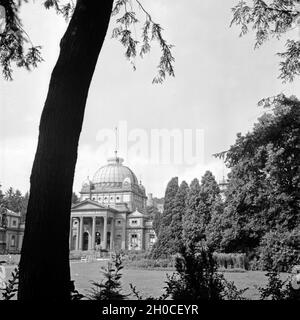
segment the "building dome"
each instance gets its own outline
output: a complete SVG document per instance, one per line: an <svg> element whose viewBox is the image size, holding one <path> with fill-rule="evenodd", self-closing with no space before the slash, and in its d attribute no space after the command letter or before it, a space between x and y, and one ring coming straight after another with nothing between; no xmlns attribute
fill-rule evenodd
<svg viewBox="0 0 300 320"><path fill-rule="evenodd" d="M120 187L128 185L138 185L138 181L135 175L132 170L122 164L123 163L123 159L119 157L115 156L115 157L108 159L108 164L100 168L95 174L91 182L96 186L111 186Z"/></svg>

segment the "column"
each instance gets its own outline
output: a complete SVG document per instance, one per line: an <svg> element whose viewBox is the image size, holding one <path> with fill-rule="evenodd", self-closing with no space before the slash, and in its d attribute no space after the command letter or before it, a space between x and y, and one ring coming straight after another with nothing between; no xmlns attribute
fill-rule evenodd
<svg viewBox="0 0 300 320"><path fill-rule="evenodd" d="M69 237L69 249L71 252L72 248L72 237L73 223L73 219L71 216L70 220L70 224Z"/></svg>
<svg viewBox="0 0 300 320"><path fill-rule="evenodd" d="M79 233L80 223L79 218L76 218L77 222L77 228L76 237L75 250L79 250Z"/></svg>
<svg viewBox="0 0 300 320"><path fill-rule="evenodd" d="M126 244L127 239L126 238L126 228L127 220L125 216L125 219L123 221L122 239L122 244L121 246L122 250L126 250L127 245Z"/></svg>
<svg viewBox="0 0 300 320"><path fill-rule="evenodd" d="M110 251L114 251L114 241L115 225L115 220L113 217L111 221L111 226L110 241Z"/></svg>
<svg viewBox="0 0 300 320"><path fill-rule="evenodd" d="M79 232L78 240L79 246L78 246L79 248L77 249L82 250L82 246L83 238L82 240L83 234L83 217L80 217L80 221Z"/></svg>
<svg viewBox="0 0 300 320"><path fill-rule="evenodd" d="M107 249L107 217L103 217L104 219L103 234L103 249Z"/></svg>
<svg viewBox="0 0 300 320"><path fill-rule="evenodd" d="M141 250L144 250L145 248L145 236L144 229L141 229Z"/></svg>
<svg viewBox="0 0 300 320"><path fill-rule="evenodd" d="M94 217L96 216L92 217L92 228L91 243L92 241L91 246L91 250L94 250L95 248L95 240L96 224L96 217Z"/></svg>

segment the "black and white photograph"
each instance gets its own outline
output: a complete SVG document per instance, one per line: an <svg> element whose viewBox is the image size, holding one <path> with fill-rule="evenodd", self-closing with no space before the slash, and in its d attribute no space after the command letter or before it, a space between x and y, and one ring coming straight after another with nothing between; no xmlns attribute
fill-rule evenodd
<svg viewBox="0 0 300 320"><path fill-rule="evenodd" d="M95 318L124 319L143 317L169 316L186 319L199 318L202 306L224 301L230 302L230 309L256 301L256 306L273 300L289 302L300 300L300 0L0 0L0 306L20 302L53 304L67 303L85 310L85 304L91 304Z"/></svg>

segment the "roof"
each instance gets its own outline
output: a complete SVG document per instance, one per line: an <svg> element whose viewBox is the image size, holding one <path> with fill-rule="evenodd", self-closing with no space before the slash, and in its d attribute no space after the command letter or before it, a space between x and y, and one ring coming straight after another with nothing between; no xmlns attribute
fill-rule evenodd
<svg viewBox="0 0 300 320"><path fill-rule="evenodd" d="M123 183L127 181L130 184L138 184L138 180L132 170L126 166L123 165L123 159L118 157L108 159L108 164L98 169L93 178L92 181L93 184L99 184L105 186L122 186Z"/></svg>
<svg viewBox="0 0 300 320"><path fill-rule="evenodd" d="M15 212L11 210L7 209L6 211L6 215L8 216L21 217L21 213L19 212Z"/></svg>

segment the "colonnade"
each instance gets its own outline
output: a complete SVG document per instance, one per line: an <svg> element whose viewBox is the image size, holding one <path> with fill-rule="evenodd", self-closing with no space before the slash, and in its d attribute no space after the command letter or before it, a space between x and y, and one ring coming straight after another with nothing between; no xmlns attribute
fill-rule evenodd
<svg viewBox="0 0 300 320"><path fill-rule="evenodd" d="M107 248L107 237L108 229L107 227L109 218L107 216L102 216L98 217L94 216L81 216L77 217L71 217L70 228L70 247L72 246L73 236L74 236L73 231L73 221L76 220L78 221L76 241L75 244L75 248L72 249L79 250L83 250L84 230L84 225L86 220L88 219L92 221L91 225L88 223L89 227L92 227L88 229L89 237L88 246L88 250L94 250L96 242L96 232L99 232L101 236L101 249L107 249L112 250L114 247L114 218L110 218L111 219L110 230L109 229L110 235L110 248ZM103 231L102 231L96 229L96 220L101 218L103 219Z"/></svg>

